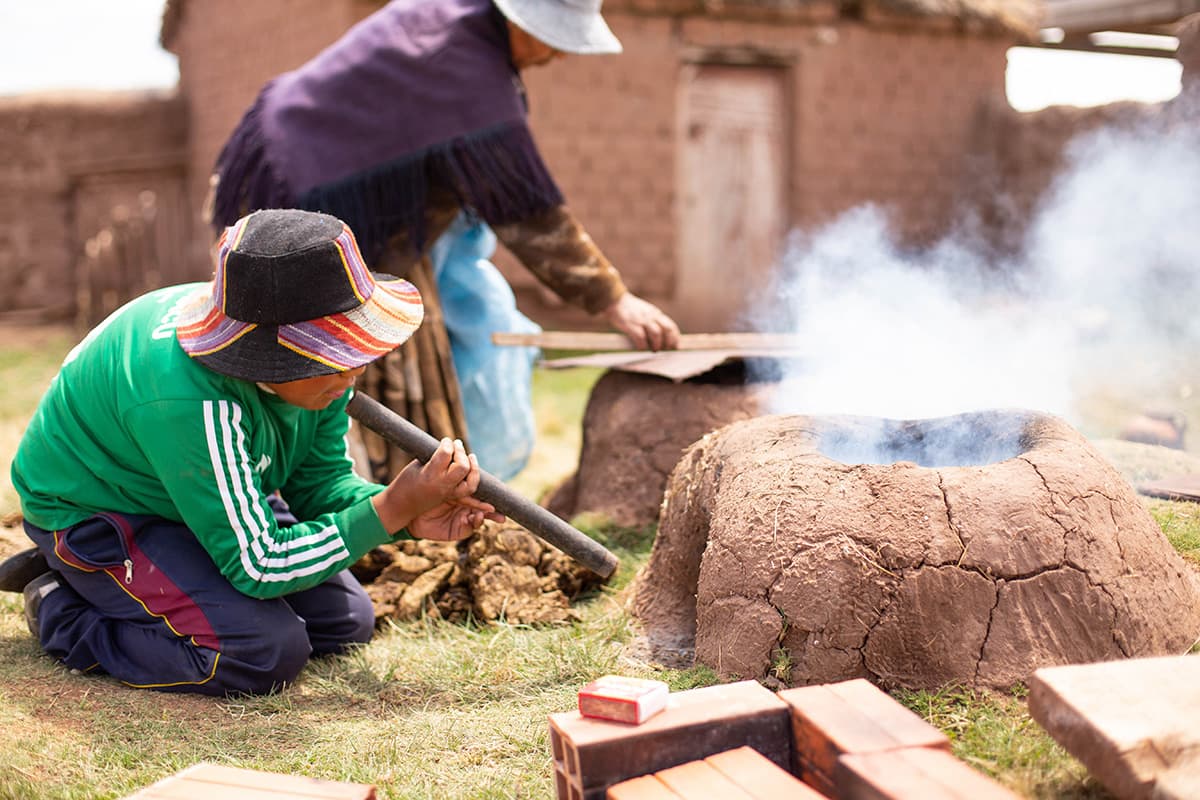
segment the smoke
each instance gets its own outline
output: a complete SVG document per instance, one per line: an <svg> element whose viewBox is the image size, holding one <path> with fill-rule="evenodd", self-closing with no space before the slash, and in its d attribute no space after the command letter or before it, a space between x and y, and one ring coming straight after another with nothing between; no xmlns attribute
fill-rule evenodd
<svg viewBox="0 0 1200 800"><path fill-rule="evenodd" d="M917 253L900 247L884 213L873 207L856 208L821 230L791 235L769 309L757 311L751 323L757 330L792 331L806 354L786 375L772 410L777 413L848 414L912 420L994 408L1030 409L1060 415L1079 426L1085 398L1108 387L1146 388L1176 381L1179 369L1200 354L1200 141L1195 124L1170 124L1158 119L1135 127L1111 128L1078 139L1067 152L1066 167L1043 199L1021 252L1001 261L968 236L952 236Z"/></svg>

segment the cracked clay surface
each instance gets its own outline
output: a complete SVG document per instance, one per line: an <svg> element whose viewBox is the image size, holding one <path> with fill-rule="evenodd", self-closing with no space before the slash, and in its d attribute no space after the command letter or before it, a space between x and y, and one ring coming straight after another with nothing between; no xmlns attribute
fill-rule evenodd
<svg viewBox="0 0 1200 800"><path fill-rule="evenodd" d="M734 423L698 441L686 452L669 479L655 550L637 583L634 605L652 652L691 655L725 676L776 677L794 686L865 677L886 687L933 688L951 683L996 688L1009 687L1043 666L1185 652L1200 634L1200 576L1177 555L1123 477L1077 432L1060 419L1031 412L993 412L1021 434L1012 456L984 466L919 466L915 463L847 464L821 454L821 439L868 423L861 417L768 416Z"/></svg>

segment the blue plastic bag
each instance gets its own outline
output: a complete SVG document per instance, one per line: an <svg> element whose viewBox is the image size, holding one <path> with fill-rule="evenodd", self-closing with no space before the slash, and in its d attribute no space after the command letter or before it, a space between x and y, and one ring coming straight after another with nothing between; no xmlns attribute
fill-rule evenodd
<svg viewBox="0 0 1200 800"><path fill-rule="evenodd" d="M531 390L532 370L540 350L530 347L498 347L490 342L494 331L537 333L542 329L518 311L513 290L490 259L496 248L496 236L487 225L461 214L433 245L430 254L463 399L470 446L483 469L506 481L524 468L532 451L535 433Z"/></svg>

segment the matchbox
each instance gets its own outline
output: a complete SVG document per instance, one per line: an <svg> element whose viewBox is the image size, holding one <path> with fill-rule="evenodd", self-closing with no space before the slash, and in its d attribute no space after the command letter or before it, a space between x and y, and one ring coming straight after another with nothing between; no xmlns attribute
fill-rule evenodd
<svg viewBox="0 0 1200 800"><path fill-rule="evenodd" d="M578 709L583 716L632 724L639 724L665 708L669 692L667 684L661 681L612 675L607 675L592 681L578 691Z"/></svg>

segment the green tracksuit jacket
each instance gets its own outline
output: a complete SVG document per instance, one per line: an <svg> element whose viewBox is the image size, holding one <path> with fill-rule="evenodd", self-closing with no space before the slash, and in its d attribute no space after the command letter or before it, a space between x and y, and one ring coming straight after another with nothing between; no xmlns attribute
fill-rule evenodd
<svg viewBox="0 0 1200 800"><path fill-rule="evenodd" d="M353 473L346 442L349 419L344 410L348 396L317 412L293 406L250 382L219 375L189 358L174 337L175 306L196 284L154 290L117 311L69 354L25 431L12 465L12 478L28 522L47 530L65 529L99 512L146 514L182 522L196 535L222 574L240 591L256 598L276 597L313 587L350 565L368 550L391 539L369 501L383 488ZM301 523L280 528L266 500L277 489Z"/></svg>

